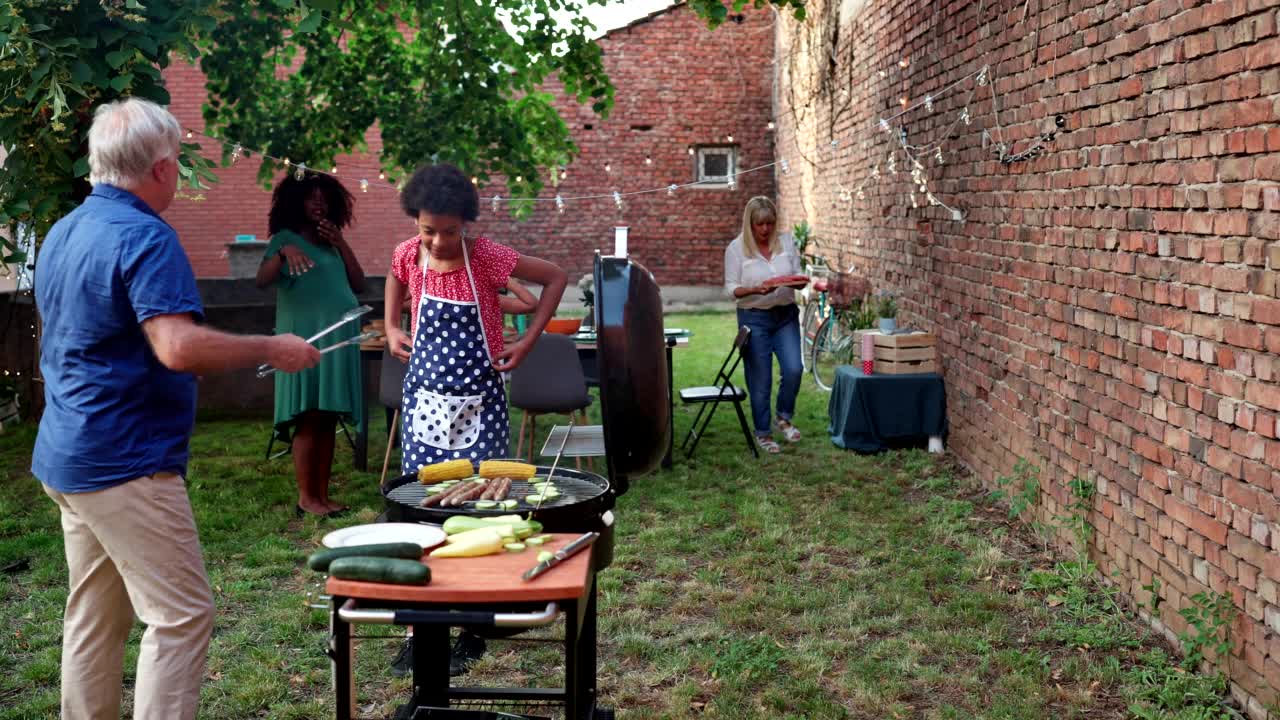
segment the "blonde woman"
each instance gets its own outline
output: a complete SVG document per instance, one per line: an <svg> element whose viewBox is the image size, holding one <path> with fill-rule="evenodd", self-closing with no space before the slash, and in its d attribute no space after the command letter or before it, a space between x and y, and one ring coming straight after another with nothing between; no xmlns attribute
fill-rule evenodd
<svg viewBox="0 0 1280 720"><path fill-rule="evenodd" d="M802 365L798 310L793 287L805 283L777 284L777 280L802 273L802 265L792 237L777 235L777 209L769 198L758 196L749 200L744 210L741 233L725 249L725 289L736 300L738 325L750 327L751 335L742 357L758 445L768 453L779 453L781 448L773 436L774 428L788 442L799 442L801 434L792 422L803 370ZM772 356L777 356L780 371L776 415L771 417Z"/></svg>

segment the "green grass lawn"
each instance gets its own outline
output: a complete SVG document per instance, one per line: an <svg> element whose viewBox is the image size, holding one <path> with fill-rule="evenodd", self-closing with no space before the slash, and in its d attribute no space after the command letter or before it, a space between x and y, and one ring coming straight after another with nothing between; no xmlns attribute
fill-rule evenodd
<svg viewBox="0 0 1280 720"><path fill-rule="evenodd" d="M806 377L796 419L806 438L780 455L756 460L746 451L732 410L719 412L695 459L636 482L618 504L615 564L601 575L599 678L603 702L629 718L1010 718L1229 717L1217 701L1218 686L1199 684L1186 693L1168 684L1181 676L1162 659L1158 644L1113 606L1101 585L1073 578L946 458L915 451L861 456L835 448L825 436L827 398ZM262 460L270 419L199 421L193 441L189 486L219 611L202 696L201 718L331 718L326 613L305 608L304 595L319 579L302 564L325 531L372 520L381 509L376 474L353 471L350 452L340 443L334 494L360 511L344 521L294 520L292 471L288 459ZM0 575L0 604L6 620L0 638L0 720L56 718L62 609L66 578L57 511L27 471L35 426L22 426L0 435L0 569L25 559L30 568ZM709 383L735 330L730 314L674 315L667 324L695 330L692 346L676 351L676 386ZM547 646L494 641L470 680L524 683L555 680L558 656ZM396 643L370 640L360 644L361 707L369 714L388 714L409 686L384 672ZM1178 709L1192 691L1204 694L1204 714ZM677 408L677 433L688 430L693 412ZM371 442L371 464L380 466L383 444ZM127 664L136 657L139 632L134 631ZM382 433L381 417L375 412L372 436Z"/></svg>

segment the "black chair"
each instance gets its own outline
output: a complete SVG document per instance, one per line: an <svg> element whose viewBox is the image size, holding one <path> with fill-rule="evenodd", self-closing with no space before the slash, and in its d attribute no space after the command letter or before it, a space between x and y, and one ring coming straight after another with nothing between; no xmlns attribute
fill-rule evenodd
<svg viewBox="0 0 1280 720"><path fill-rule="evenodd" d="M575 343L570 336L544 332L536 340L533 348L518 367L512 371L509 386L509 401L511 406L523 411L515 457L523 457L526 438L528 442L528 461L533 461L537 417L543 414L562 414L580 417L579 427L587 424L586 409L591 403ZM576 462L581 467L580 457Z"/></svg>
<svg viewBox="0 0 1280 720"><path fill-rule="evenodd" d="M747 391L734 385L732 377L742 360L742 352L750 337L750 328L741 326L728 355L725 359L711 386L685 388L680 391L680 398L683 404L696 404L700 406L691 428L682 445L682 449L688 446L687 457L692 458L698 443L721 402L733 402L747 446L758 459L759 455L741 404L748 398Z"/></svg>
<svg viewBox="0 0 1280 720"><path fill-rule="evenodd" d="M384 485L389 466L390 456L397 439L397 428L402 401L404 378L408 364L394 357L389 350L384 350L380 369L379 386L379 401L390 414L387 421L388 435L380 481L380 485Z"/></svg>

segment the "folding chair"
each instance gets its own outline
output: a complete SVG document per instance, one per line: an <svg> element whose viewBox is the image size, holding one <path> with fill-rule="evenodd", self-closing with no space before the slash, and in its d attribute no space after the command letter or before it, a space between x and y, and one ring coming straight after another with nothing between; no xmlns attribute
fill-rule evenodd
<svg viewBox="0 0 1280 720"><path fill-rule="evenodd" d="M528 452L527 457L531 463L535 450L537 417L544 414L561 414L576 418L576 426L585 426L587 421L586 410L592 401L585 382L574 341L568 336L543 332L536 340L534 346L521 365L512 372L509 384L509 402L512 407L523 411L515 457L523 457L527 442ZM575 456L576 467L581 468L581 456Z"/></svg>
<svg viewBox="0 0 1280 720"><path fill-rule="evenodd" d="M742 360L742 352L750 337L750 328L742 325L728 354L716 376L712 386L686 388L679 391L682 403L700 405L697 415L682 445L682 449L688 446L687 457L692 457L701 438L720 403L733 402L747 446L758 459L759 454L752 437L742 405L748 396L746 390L733 385L732 377Z"/></svg>
<svg viewBox="0 0 1280 720"><path fill-rule="evenodd" d="M388 436L380 480L380 486L385 484L392 450L398 443L398 435L397 431L402 401L404 378L409 363L398 360L388 349L384 351L380 370L379 389L379 400L389 414L387 418Z"/></svg>

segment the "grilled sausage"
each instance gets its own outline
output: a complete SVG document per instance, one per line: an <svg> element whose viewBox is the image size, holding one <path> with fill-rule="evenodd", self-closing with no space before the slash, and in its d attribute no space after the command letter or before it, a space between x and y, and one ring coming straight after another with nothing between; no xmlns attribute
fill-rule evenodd
<svg viewBox="0 0 1280 720"><path fill-rule="evenodd" d="M485 488L479 499L482 500L495 500L495 495L501 483L501 479L491 479L486 483Z"/></svg>
<svg viewBox="0 0 1280 720"><path fill-rule="evenodd" d="M430 507L438 505L442 506L446 505L445 500L460 492L467 489L473 483L463 482L459 483L442 492L436 493L426 498L421 502L421 506L426 507Z"/></svg>
<svg viewBox="0 0 1280 720"><path fill-rule="evenodd" d="M465 502L479 498L483 493L488 485L488 483L471 483L472 487L450 497L443 504L451 506L460 506Z"/></svg>
<svg viewBox="0 0 1280 720"><path fill-rule="evenodd" d="M507 497L514 481L513 478L507 477L501 479L501 484L494 498L496 500L505 500Z"/></svg>

